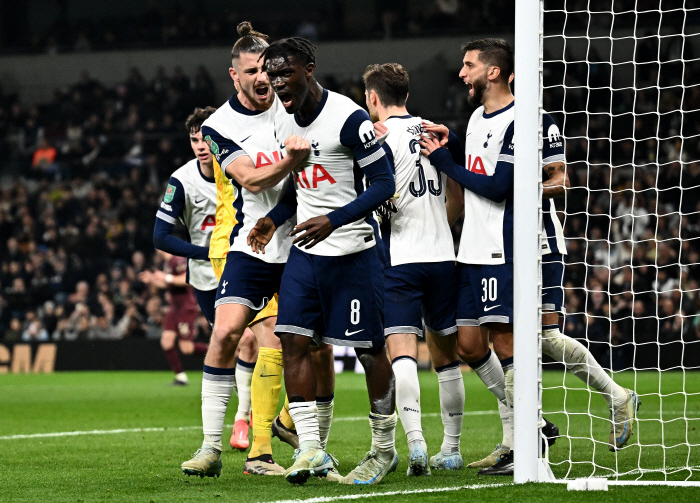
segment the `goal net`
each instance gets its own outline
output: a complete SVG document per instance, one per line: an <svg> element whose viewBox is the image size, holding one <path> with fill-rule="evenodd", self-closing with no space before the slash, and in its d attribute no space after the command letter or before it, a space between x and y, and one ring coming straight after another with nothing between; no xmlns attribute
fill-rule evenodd
<svg viewBox="0 0 700 503"><path fill-rule="evenodd" d="M555 202L568 247L564 279L566 311L561 332L582 342L618 385L635 390L641 400L633 435L624 449L609 451L610 413L603 397L545 355L542 364L542 414L559 427L561 436L549 454L549 464L556 478L606 477L612 480L671 481L700 481L700 175L700 2L676 0L543 0L542 6L542 108L558 123L565 145L570 188L566 197Z"/></svg>

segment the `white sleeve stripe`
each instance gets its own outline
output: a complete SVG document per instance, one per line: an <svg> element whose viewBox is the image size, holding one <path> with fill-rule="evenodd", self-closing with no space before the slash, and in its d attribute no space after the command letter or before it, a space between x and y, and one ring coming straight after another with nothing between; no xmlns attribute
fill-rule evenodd
<svg viewBox="0 0 700 503"><path fill-rule="evenodd" d="M246 156L248 155L245 151L241 150L237 150L226 158L220 166L225 172L225 168L233 161L242 156Z"/></svg>
<svg viewBox="0 0 700 503"><path fill-rule="evenodd" d="M545 166L554 162L565 162L566 160L565 155L563 154L556 154L543 159L542 161L542 165Z"/></svg>
<svg viewBox="0 0 700 503"><path fill-rule="evenodd" d="M498 162L505 162L509 163L514 164L514 156L510 155L503 154L499 154L497 161Z"/></svg>
<svg viewBox="0 0 700 503"><path fill-rule="evenodd" d="M176 224L177 220L171 216L161 211L157 211L156 217L161 219L171 224Z"/></svg>
<svg viewBox="0 0 700 503"><path fill-rule="evenodd" d="M381 148L374 153L357 161L359 166L363 168L372 163L378 160L385 155L385 151Z"/></svg>

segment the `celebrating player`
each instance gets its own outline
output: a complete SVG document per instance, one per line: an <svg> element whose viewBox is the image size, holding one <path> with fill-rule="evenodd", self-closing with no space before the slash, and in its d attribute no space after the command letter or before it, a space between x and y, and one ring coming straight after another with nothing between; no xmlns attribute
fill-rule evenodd
<svg viewBox="0 0 700 503"><path fill-rule="evenodd" d="M381 121L388 129L389 133L383 147L393 161L396 190L391 209L395 214L387 213L381 224L387 266L384 272L385 300L385 334L396 382L397 410L407 436L410 453L408 475L430 475L430 468L457 469L463 466L459 446L465 398L463 381L456 349L455 300L456 284L454 247L450 228L461 212L462 189L457 183L443 175L420 153L419 138L424 131L421 118L409 115L406 106L409 83L408 74L400 64L368 65L364 75L367 108L373 121ZM429 461L421 424L420 390L417 369L417 336L423 333L423 315L425 322L431 357L438 376L442 416L445 431L441 451ZM457 141L448 144L457 162L464 163L461 145Z"/></svg>
<svg viewBox="0 0 700 503"><path fill-rule="evenodd" d="M247 246L245 237L256 221L274 207L290 183L287 175L309 152L309 142L298 136L290 136L285 141L287 155L282 159L271 122L278 104L261 67L260 55L267 46L266 36L253 31L249 23L243 22L237 27L241 36L233 47L230 74L239 91L202 124L202 134L215 158L215 169L221 169L232 182L235 223L229 237L230 246L216 296L216 317L209 350L205 359L202 389L202 410L204 441L194 458L181 464L185 474L215 476L221 473L221 437L227 404L235 384L234 369L236 347L248 324L274 299L291 244L288 234L292 227L291 221L269 245L266 254L259 257ZM259 353L252 379L251 394L253 413L253 444L245 464L244 473L264 475L281 475L285 470L272 459L271 429L281 388L282 370L281 344L273 331L275 320L273 316L251 326L258 341ZM327 367L332 368L332 353L326 348Z"/></svg>
<svg viewBox="0 0 700 503"><path fill-rule="evenodd" d="M509 85L514 65L512 48L503 39L481 39L463 46L464 58L460 78L470 87L469 100L472 105L481 105L469 120L466 142L467 169L456 164L447 150L439 148L450 133L446 127L426 124L426 130L442 135L441 142L425 136L421 144L432 163L465 188L465 224L458 256L460 281L457 313L460 349L477 373L502 403L504 395L508 413L504 415L504 443L481 463L495 465L481 469L480 474L513 474L512 429L513 370L512 365L512 215L513 209L514 99ZM614 420L611 429L611 443L622 445L628 440L638 401L636 394L615 384L603 371L582 345L560 333L558 327L558 311L563 311L563 264L556 254L565 252L561 227L552 206L547 202L548 215L545 225L547 239L543 242L546 252L543 262L543 308L550 313L543 315L543 352L561 361L577 375L608 396ZM544 115L544 170L550 178L545 184L545 198L563 194L566 183L563 149L558 130L550 116ZM505 373L500 374L498 365L488 349L489 333ZM550 436L557 430L549 422Z"/></svg>
<svg viewBox="0 0 700 503"><path fill-rule="evenodd" d="M366 372L371 409L372 448L363 461L340 482L354 484L372 484L380 481L397 466L398 458L394 445L396 419L393 372L385 351L382 323L381 251L376 246L375 223L370 213L394 193L394 182L389 162L384 151L377 143L373 126L367 113L347 98L322 88L315 79L315 47L305 39L295 37L273 42L263 53L266 70L272 86L284 108L276 115L275 128L277 139L297 135L310 140L312 152L297 168L294 175L298 208L291 193L291 208L282 204L256 225L249 238L254 249L260 236L274 240L287 231L287 219L296 212L300 221L292 233L296 237L281 282L278 320L275 330L282 341L285 379L291 414L297 429L300 444L294 464L284 473L290 483L303 483L312 475L324 475L334 466L331 457L325 453L320 438L317 402L315 398L318 377L312 365L310 350L312 344L321 342L354 347ZM363 192L362 176L367 177L371 185Z"/></svg>

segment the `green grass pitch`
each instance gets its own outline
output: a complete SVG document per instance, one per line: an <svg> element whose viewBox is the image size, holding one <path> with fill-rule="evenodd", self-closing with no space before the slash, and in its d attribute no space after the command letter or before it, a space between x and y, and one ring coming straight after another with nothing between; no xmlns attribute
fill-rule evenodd
<svg viewBox="0 0 700 503"><path fill-rule="evenodd" d="M185 477L178 468L201 444L200 385L195 372L190 373L191 385L185 388L170 388L171 374L163 372L82 372L41 375L0 374L0 502L99 502L106 501L151 503L209 501L269 502L287 500L396 502L418 500L425 502L470 499L513 502L558 500L631 502L671 500L700 501L700 488L611 486L608 492L567 492L565 484L529 484L513 487L509 477L483 479L470 469L453 472L434 472L432 477L407 479L407 447L402 428L397 427L397 446L401 459L398 470L378 486L364 487L343 486L312 478L304 487L292 486L278 477L244 476L242 470L245 454L226 449L223 455L224 470L220 479ZM547 417L573 438L560 438L550 452L554 472L558 477L599 476L611 475L610 469L629 473L624 479L639 479L641 469L668 467L670 480L700 480L700 472L676 468L700 465L700 447L688 448L686 444L700 444L700 374L673 372L616 374L616 380L626 386L635 386L640 393L662 394L643 396L639 427L629 447L616 455L606 450L609 426L604 399L583 389L580 382L557 371L544 372L544 407ZM327 450L340 460L340 473L348 473L369 448L368 403L363 376L345 373L337 378L335 416ZM490 452L502 435L494 398L473 373L465 374L466 406L461 447L465 462L480 458ZM431 455L439 449L442 435L436 374L421 371L423 427ZM275 459L284 466L291 464L292 449L285 444L274 442ZM20 438L16 435L94 431L88 434ZM654 472L642 475L645 480L658 480L663 476ZM236 401L230 403L227 423L232 423ZM471 488L472 485L507 484L496 487ZM224 441L227 446L231 429L227 426ZM660 399L663 406L663 423L659 420ZM115 429L140 431L104 433ZM648 448L635 445L640 439Z"/></svg>

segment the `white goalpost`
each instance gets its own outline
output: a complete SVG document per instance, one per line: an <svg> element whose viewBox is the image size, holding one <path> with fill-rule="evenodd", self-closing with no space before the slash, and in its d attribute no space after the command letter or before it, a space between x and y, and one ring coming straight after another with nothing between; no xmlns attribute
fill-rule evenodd
<svg viewBox="0 0 700 503"><path fill-rule="evenodd" d="M514 482L567 482L580 478L612 484L700 485L700 205L700 4L685 0L515 0L515 81L514 262ZM602 395L542 353L542 280L541 273L542 201L542 113L549 113L558 125L564 142L571 185L566 198L555 201L567 244L564 284L566 311L560 331L581 342L618 385L635 390L642 402L634 423L634 434L622 449L609 450L610 412ZM543 414L560 428L560 436L551 451L543 454L538 426ZM586 481L579 488L603 487Z"/></svg>

